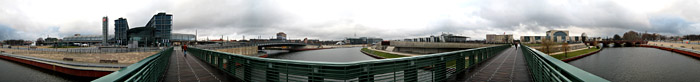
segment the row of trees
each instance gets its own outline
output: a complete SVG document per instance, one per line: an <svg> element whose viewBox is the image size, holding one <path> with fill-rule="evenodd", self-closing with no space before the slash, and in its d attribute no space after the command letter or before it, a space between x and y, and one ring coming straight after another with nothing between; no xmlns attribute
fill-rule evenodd
<svg viewBox="0 0 700 82"><path fill-rule="evenodd" d="M548 54L552 54L551 53L552 48L556 46L557 44L553 41L548 39L544 39L543 38L542 42L541 46L542 44L541 50L545 52L544 53ZM564 42L566 43L559 44L561 45L560 50L561 48L564 53L565 58L568 57L567 54L568 56L568 52L567 52L569 49L568 43Z"/></svg>
<svg viewBox="0 0 700 82"><path fill-rule="evenodd" d="M694 35L676 36L666 36L655 33L640 33L633 31L628 31L621 36L617 34L614 35L612 39L613 40L700 40L700 35Z"/></svg>

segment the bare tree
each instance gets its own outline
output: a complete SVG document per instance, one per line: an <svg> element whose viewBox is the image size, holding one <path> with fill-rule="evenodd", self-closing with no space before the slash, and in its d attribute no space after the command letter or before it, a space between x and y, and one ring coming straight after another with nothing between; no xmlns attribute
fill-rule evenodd
<svg viewBox="0 0 700 82"><path fill-rule="evenodd" d="M543 51L547 54L550 54L550 50L551 48L554 44L555 43L548 39L543 39L542 42L542 47L541 47Z"/></svg>
<svg viewBox="0 0 700 82"><path fill-rule="evenodd" d="M593 41L593 44L591 44L597 48L595 49L599 49L598 43L599 45L598 41Z"/></svg>
<svg viewBox="0 0 700 82"><path fill-rule="evenodd" d="M569 43L564 43L561 45L561 49L563 49L564 55L565 57L563 58L568 58L567 54L569 54L567 52L569 48L567 47L569 47L568 44Z"/></svg>

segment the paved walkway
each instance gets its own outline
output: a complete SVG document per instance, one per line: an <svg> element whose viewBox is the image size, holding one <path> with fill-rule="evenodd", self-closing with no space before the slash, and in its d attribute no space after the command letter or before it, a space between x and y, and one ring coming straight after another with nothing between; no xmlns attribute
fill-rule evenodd
<svg viewBox="0 0 700 82"><path fill-rule="evenodd" d="M588 48L580 48L582 49L578 49L566 51L570 53L571 52L580 51L581 50L590 49ZM560 52L551 53L548 55L555 55L565 53L562 51Z"/></svg>
<svg viewBox="0 0 700 82"><path fill-rule="evenodd" d="M513 47L505 50L493 58L489 59L482 63L478 66L467 71L463 77L457 77L456 81L463 82L467 82L465 81L472 82L530 82L531 80L528 69L527 70L526 62L520 49L520 48L516 49Z"/></svg>
<svg viewBox="0 0 700 82"><path fill-rule="evenodd" d="M184 56L182 50L178 47L176 47L175 50L172 55L170 60L170 64L168 70L164 79L163 78L164 82L232 82L237 81L232 77L206 63L198 59L197 59L191 55Z"/></svg>
<svg viewBox="0 0 700 82"><path fill-rule="evenodd" d="M395 52L388 51L375 49L371 48L366 48L370 50L377 51L387 53L399 55L410 57L411 56L420 56L417 54L411 54L407 53Z"/></svg>

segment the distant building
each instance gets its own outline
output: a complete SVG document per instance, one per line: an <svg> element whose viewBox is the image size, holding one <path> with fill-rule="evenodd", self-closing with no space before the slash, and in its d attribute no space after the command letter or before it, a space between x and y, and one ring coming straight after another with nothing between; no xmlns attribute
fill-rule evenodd
<svg viewBox="0 0 700 82"><path fill-rule="evenodd" d="M94 44L101 43L102 38L103 40L103 35L81 35L77 36L72 36L64 37L62 40L62 42L75 43L85 43ZM112 39L115 37L112 35L108 35L108 39Z"/></svg>
<svg viewBox="0 0 700 82"><path fill-rule="evenodd" d="M13 45L28 45L32 43L31 41L19 40L6 40L2 41L4 43L2 44Z"/></svg>
<svg viewBox="0 0 700 82"><path fill-rule="evenodd" d="M132 28L130 30L127 21L125 18L120 18L115 21L115 35L111 35L103 34L107 35L104 40L108 40L109 43L114 43L119 45L132 44L137 44L137 46L170 46L174 42L186 42L195 41L196 36L191 34L175 34L171 33L172 29L172 15L164 13L159 13L154 15L146 25L147 26ZM76 36L64 37L63 41L70 43L93 43L100 42L99 36L81 36L77 33ZM103 21L105 25L107 18L105 17Z"/></svg>
<svg viewBox="0 0 700 82"><path fill-rule="evenodd" d="M195 41L196 35L192 34L186 34L174 33L172 34L171 35L171 41L174 42L186 42L193 41L191 42Z"/></svg>
<svg viewBox="0 0 700 82"><path fill-rule="evenodd" d="M383 41L383 39L379 38L371 38L365 37L362 37L358 38L346 38L345 43L346 44L372 44Z"/></svg>
<svg viewBox="0 0 700 82"><path fill-rule="evenodd" d="M511 34L498 35L496 34L487 34L486 37L486 43L512 43L513 41L513 35Z"/></svg>
<svg viewBox="0 0 700 82"><path fill-rule="evenodd" d="M162 44L166 44L163 46L169 46L170 44L170 40L172 28L172 15L170 14L163 13L159 13L155 15L154 15L147 24L146 27L155 28L154 33L154 38L157 43Z"/></svg>
<svg viewBox="0 0 700 82"><path fill-rule="evenodd" d="M275 35L277 36L276 39L282 40L286 40L287 39L287 35L283 32L280 32Z"/></svg>
<svg viewBox="0 0 700 82"><path fill-rule="evenodd" d="M107 45L108 43L107 44L108 36L108 17L106 16L104 17L103 18L103 22L102 20L103 24L103 26L102 30L103 28L102 34L103 38L102 39L102 45Z"/></svg>
<svg viewBox="0 0 700 82"><path fill-rule="evenodd" d="M585 41L586 37L587 37L584 32L581 36L569 36L569 31L567 30L550 30L545 33L548 35L544 36L521 36L520 38L520 42L523 43L539 43L543 41L541 40L550 40L554 42L561 43L567 42L568 43L582 42Z"/></svg>
<svg viewBox="0 0 700 82"><path fill-rule="evenodd" d="M126 45L128 43L128 39L127 32L129 29L127 21L125 18L118 18L118 19L113 21L115 21L115 26L114 30L115 28L114 36L115 34L115 39L114 39L116 43L114 44L121 45Z"/></svg>
<svg viewBox="0 0 700 82"><path fill-rule="evenodd" d="M403 41L420 42L466 42L469 37L463 36L458 36L451 34L442 34L439 36L434 36L419 38L408 39L404 39Z"/></svg>
<svg viewBox="0 0 700 82"><path fill-rule="evenodd" d="M154 34L154 29L156 28L150 27L135 27L137 28L132 28L128 30L128 44L137 44L137 46L152 46L156 45L156 40Z"/></svg>
<svg viewBox="0 0 700 82"><path fill-rule="evenodd" d="M44 42L58 42L58 38L57 38L48 37L44 39Z"/></svg>

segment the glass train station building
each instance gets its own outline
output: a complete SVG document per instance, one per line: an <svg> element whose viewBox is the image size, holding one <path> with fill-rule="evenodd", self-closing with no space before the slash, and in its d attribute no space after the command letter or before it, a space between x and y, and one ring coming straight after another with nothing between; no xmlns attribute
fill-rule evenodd
<svg viewBox="0 0 700 82"><path fill-rule="evenodd" d="M154 15L145 26L132 28L130 30L126 18L120 18L115 21L115 30L114 35L108 35L108 43L116 45L126 45L130 44L137 45L142 47L147 46L169 46L174 43L191 42L195 42L196 35L190 34L183 34L171 33L172 29L172 15L164 13L159 13ZM85 36L81 36L76 33L76 36L64 37L63 42L74 43L84 43L93 44L100 43L102 39L102 35L97 35L93 36L91 35Z"/></svg>

